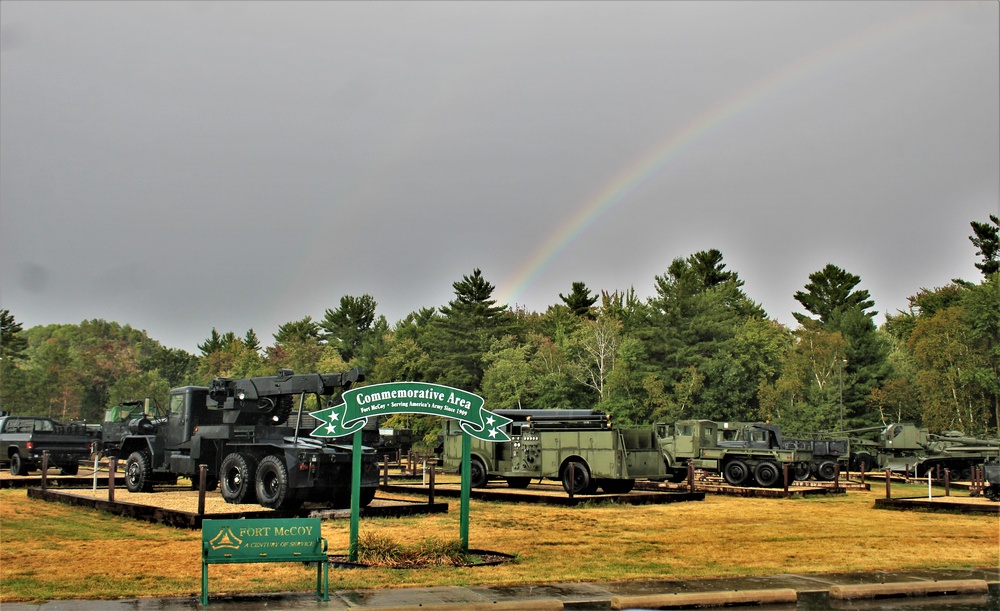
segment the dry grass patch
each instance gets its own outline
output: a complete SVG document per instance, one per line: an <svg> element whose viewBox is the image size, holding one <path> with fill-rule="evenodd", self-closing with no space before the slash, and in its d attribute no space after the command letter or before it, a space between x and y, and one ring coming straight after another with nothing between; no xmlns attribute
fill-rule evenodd
<svg viewBox="0 0 1000 611"><path fill-rule="evenodd" d="M333 589L408 586L507 584L590 580L597 581L885 570L920 568L1000 567L1000 524L996 516L874 510L873 505L880 492L851 492L847 494L813 499L762 499L709 496L704 501L641 506L609 505L562 507L472 501L469 546L518 556L518 562L486 567L430 567L402 571L390 568L333 570L330 575ZM75 507L27 499L24 491L0 491L0 601L149 596L196 596L200 588L200 533L134 521ZM258 565L211 567L212 592L312 591L314 574L298 565L272 564L263 572ZM459 538L458 500L450 499L451 513L362 521L362 531L411 547L431 538L446 542ZM346 554L350 542L348 520L325 520L322 527L332 554Z"/></svg>

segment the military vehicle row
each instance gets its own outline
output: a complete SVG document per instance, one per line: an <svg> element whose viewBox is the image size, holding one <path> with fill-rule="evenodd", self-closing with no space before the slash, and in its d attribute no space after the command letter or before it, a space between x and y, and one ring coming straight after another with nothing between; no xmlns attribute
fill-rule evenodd
<svg viewBox="0 0 1000 611"><path fill-rule="evenodd" d="M125 460L125 482L130 492L148 492L158 483L175 483L180 475L191 479L195 487L199 485L200 465L207 465L206 490L221 487L221 495L227 502L236 504L254 501L267 508L293 509L305 502L324 502L336 507L350 507L352 451L349 439L319 439L308 436L319 423L302 411L307 393L316 396L317 409L322 409L321 400L364 380L364 374L357 368L346 373L296 375L290 370L281 370L277 376L237 379L217 378L208 387L187 386L171 390L166 409L151 406L146 402L130 402L109 409L102 427L102 449L104 454ZM364 448L360 505L367 506L375 495L378 483L378 457L371 447ZM378 434L373 426L362 434L368 446ZM298 412L292 414L294 395L299 395Z"/></svg>
<svg viewBox="0 0 1000 611"><path fill-rule="evenodd" d="M808 473L811 456L807 452L780 448L780 431L765 431L778 439L763 444L739 439L723 440L720 432L723 424L706 420L691 420L652 427L621 427L612 423L606 414L593 410L496 410L497 414L511 419L508 432L511 442L491 443L473 440L470 461L472 487L485 487L490 479L503 479L512 488L525 488L534 478L560 481L567 493L588 494L600 489L608 493L626 493L632 489L636 479L681 481L686 475L689 461L698 469L720 473L732 485L780 486L783 482L784 464L793 472ZM459 471L461 457L461 428L449 421L446 425L443 454L444 470ZM749 433L758 425L744 425Z"/></svg>
<svg viewBox="0 0 1000 611"><path fill-rule="evenodd" d="M862 431L879 431L878 441L849 435L858 431L807 438L784 439L780 427L769 423L731 423L706 420L684 420L671 425L659 424L649 427L623 427L613 424L605 413L593 410L496 410L500 414L512 420L508 431L512 441L503 443L473 442L470 468L473 487L484 487L490 479L504 479L510 487L523 488L536 478L561 481L566 492L591 493L600 488L607 492L631 491L636 479L681 481L686 475L689 461L697 469L720 474L731 486L783 486L787 467L790 479L832 481L839 471L867 471L873 468L899 470L910 468L920 477L932 469L951 469L954 479L968 479L973 466L1000 461L1000 440L968 437L955 432L933 435L909 423ZM461 457L461 428L448 422L444 436L443 462L445 470L458 471Z"/></svg>

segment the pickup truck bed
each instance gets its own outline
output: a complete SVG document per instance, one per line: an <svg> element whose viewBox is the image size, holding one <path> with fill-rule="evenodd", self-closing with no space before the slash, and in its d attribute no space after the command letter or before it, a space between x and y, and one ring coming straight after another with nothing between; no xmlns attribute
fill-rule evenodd
<svg viewBox="0 0 1000 611"><path fill-rule="evenodd" d="M31 471L41 467L43 452L49 452L49 465L59 467L64 475L75 475L78 471L80 461L89 458L91 451L92 436L81 426L63 424L48 418L3 416L0 419L0 461L5 461L9 466L12 475L26 475Z"/></svg>

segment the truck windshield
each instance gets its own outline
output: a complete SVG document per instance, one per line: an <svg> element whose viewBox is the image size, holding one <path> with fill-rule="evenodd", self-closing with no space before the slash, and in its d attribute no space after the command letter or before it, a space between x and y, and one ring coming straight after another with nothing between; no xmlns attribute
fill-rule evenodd
<svg viewBox="0 0 1000 611"><path fill-rule="evenodd" d="M171 415L182 415L184 406L184 394L175 394L170 396L170 411Z"/></svg>

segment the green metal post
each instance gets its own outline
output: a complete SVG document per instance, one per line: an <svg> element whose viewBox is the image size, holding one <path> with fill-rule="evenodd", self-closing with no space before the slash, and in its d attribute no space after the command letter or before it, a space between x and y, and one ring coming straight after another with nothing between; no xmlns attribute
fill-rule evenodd
<svg viewBox="0 0 1000 611"><path fill-rule="evenodd" d="M357 562L358 556L359 523L360 511L360 490L362 466L362 431L358 430L353 437L352 466L351 507L349 558L350 562Z"/></svg>
<svg viewBox="0 0 1000 611"><path fill-rule="evenodd" d="M468 433L462 432L462 458L461 469L462 477L461 481L460 524L460 535L463 551L467 552L469 548L469 509L471 493L471 438Z"/></svg>

